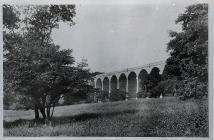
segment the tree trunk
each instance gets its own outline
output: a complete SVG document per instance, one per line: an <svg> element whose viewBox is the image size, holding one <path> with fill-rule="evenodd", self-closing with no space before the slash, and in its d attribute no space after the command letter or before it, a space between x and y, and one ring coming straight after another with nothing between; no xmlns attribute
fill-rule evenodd
<svg viewBox="0 0 214 140"><path fill-rule="evenodd" d="M45 108L44 107L40 107L40 111L44 119L46 119Z"/></svg>
<svg viewBox="0 0 214 140"><path fill-rule="evenodd" d="M39 111L38 107L35 106L34 110L35 114L35 120L39 120Z"/></svg>
<svg viewBox="0 0 214 140"><path fill-rule="evenodd" d="M54 103L52 108L54 108L52 110L51 117L52 119L53 115L55 106Z"/></svg>
<svg viewBox="0 0 214 140"><path fill-rule="evenodd" d="M46 114L47 114L47 118L49 121L51 117L50 114L50 107L47 107Z"/></svg>

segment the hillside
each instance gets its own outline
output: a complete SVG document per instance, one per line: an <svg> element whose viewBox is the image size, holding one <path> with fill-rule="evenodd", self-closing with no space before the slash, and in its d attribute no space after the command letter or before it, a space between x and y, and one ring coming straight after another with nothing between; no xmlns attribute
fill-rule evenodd
<svg viewBox="0 0 214 140"><path fill-rule="evenodd" d="M153 136L197 136L208 137L208 105L207 100L194 100L182 101L176 98L168 97L170 98L156 99L144 99L124 101L103 103L73 105L56 107L55 112L55 117L51 125L45 125L43 124L35 125L33 121L33 111L18 111L4 110L4 136L139 136L144 137Z"/></svg>

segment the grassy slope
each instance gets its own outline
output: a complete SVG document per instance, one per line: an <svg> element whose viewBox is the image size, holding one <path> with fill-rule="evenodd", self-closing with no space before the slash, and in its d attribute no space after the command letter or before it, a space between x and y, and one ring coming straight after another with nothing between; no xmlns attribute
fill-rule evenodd
<svg viewBox="0 0 214 140"><path fill-rule="evenodd" d="M35 125L30 119L33 119L33 111L22 111L21 113L12 111L4 111L4 136L143 136L208 136L208 107L207 100L198 101L196 100L182 101L176 98L165 98L161 99L144 99L107 103L87 104L77 105L58 107L56 108L55 117L51 125L50 126L39 124ZM21 118L26 120L17 120Z"/></svg>

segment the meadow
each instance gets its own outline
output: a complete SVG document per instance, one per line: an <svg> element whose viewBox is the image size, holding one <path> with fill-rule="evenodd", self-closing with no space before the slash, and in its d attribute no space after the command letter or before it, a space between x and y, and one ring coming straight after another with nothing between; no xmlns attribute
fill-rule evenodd
<svg viewBox="0 0 214 140"><path fill-rule="evenodd" d="M88 104L84 104L65 106L56 107L53 119L51 125L46 125L42 123L35 123L33 119L34 115L32 110L24 111L4 110L4 136L95 136L124 137L122 136L131 137L196 137L208 137L208 103L207 99L197 100L191 100L183 101L175 97L166 97L161 99L159 98L141 99L135 100Z"/></svg>

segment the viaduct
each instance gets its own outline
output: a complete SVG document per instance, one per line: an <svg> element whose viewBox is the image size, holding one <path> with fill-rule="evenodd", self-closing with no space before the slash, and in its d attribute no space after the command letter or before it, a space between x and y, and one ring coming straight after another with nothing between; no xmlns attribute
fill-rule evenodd
<svg viewBox="0 0 214 140"><path fill-rule="evenodd" d="M143 77L142 75L148 74L154 69L158 69L160 74L162 74L165 66L165 61L159 61L161 62L157 62L148 64L141 66L130 68L125 69L123 70L106 73L100 74L95 76L93 81L90 83L96 88L98 88L104 91L105 91L109 92L109 96L113 90L117 89L128 92L132 98L137 98L137 93L143 89L143 87L141 87L140 81L141 81Z"/></svg>

